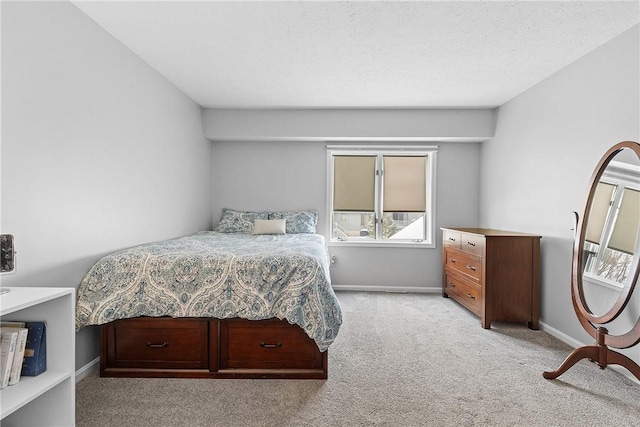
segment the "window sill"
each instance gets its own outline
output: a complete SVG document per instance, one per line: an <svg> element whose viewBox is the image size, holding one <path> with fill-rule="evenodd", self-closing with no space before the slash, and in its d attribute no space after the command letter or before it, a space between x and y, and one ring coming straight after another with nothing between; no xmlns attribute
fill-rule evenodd
<svg viewBox="0 0 640 427"><path fill-rule="evenodd" d="M619 292L623 287L623 285L608 281L602 280L590 275L585 274L583 277L583 282L609 289Z"/></svg>
<svg viewBox="0 0 640 427"><path fill-rule="evenodd" d="M420 242L385 242L375 241L371 242L361 241L329 241L327 245L330 247L348 247L371 248L393 248L416 249L431 249L436 248L436 243Z"/></svg>

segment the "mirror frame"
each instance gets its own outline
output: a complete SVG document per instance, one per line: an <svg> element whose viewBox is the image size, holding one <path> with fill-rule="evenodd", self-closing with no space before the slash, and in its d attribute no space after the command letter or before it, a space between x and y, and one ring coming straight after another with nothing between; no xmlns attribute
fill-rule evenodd
<svg viewBox="0 0 640 427"><path fill-rule="evenodd" d="M640 272L639 264L640 254L634 254L628 277L616 301L610 309L604 315L596 315L590 310L585 298L583 284L583 273L582 269L584 254L584 248L588 219L597 185L610 161L621 151L625 149L630 149L634 151L640 162L640 144L633 141L623 141L610 148L603 156L596 167L590 181L590 188L582 216L578 221L577 227L578 233L574 243L572 266L572 285L571 290L574 309L580 322L584 328L592 337L596 338L596 330L595 325L607 324L617 318L625 308L631 297L637 283ZM633 328L625 334L617 336L606 334L605 339L605 344L616 348L628 348L640 342L640 317Z"/></svg>
<svg viewBox="0 0 640 427"><path fill-rule="evenodd" d="M640 315L633 329L622 335L610 335L608 329L602 326L618 317L628 304L637 283L640 270L639 262L640 254L635 252L627 279L617 300L608 312L603 315L595 315L590 311L585 299L583 287L583 268L584 248L588 219L597 186L604 171L614 156L624 149L631 149L640 160L640 144L632 141L624 141L615 145L607 151L598 164L591 178L590 188L582 218L576 218L576 235L574 241L572 264L571 291L572 301L578 320L588 334L595 339L594 345L587 345L574 349L556 370L542 372L544 379L554 379L561 375L582 359L589 359L603 369L612 364L624 367L640 381L640 365L635 361L621 353L608 348L612 347L620 349L632 347L640 342Z"/></svg>

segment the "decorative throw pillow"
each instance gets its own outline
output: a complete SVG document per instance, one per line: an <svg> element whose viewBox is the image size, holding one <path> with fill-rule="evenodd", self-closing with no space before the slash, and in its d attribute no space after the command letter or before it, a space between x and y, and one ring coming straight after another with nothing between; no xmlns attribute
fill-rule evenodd
<svg viewBox="0 0 640 427"><path fill-rule="evenodd" d="M268 212L249 212L233 210L224 207L222 217L214 231L225 233L243 233L247 234L252 233L254 226L254 221L257 219L268 219Z"/></svg>
<svg viewBox="0 0 640 427"><path fill-rule="evenodd" d="M318 212L314 210L308 210L295 212L290 211L278 212L269 212L269 219L286 219L286 233L289 234L316 233L316 226L318 218Z"/></svg>
<svg viewBox="0 0 640 427"><path fill-rule="evenodd" d="M254 220L254 226L252 234L256 235L261 234L286 234L286 219L271 219L267 220L259 219Z"/></svg>

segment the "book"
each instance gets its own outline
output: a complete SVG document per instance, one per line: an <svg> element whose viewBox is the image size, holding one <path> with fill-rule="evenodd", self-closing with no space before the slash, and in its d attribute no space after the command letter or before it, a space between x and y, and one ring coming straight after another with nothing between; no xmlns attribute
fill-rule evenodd
<svg viewBox="0 0 640 427"><path fill-rule="evenodd" d="M23 376L36 376L47 370L46 369L46 323L42 321L37 321L33 322L25 322L25 326L28 330L27 340L25 348L21 374Z"/></svg>
<svg viewBox="0 0 640 427"><path fill-rule="evenodd" d="M8 386L11 368L16 348L18 337L19 334L15 328L4 328L0 327L0 390Z"/></svg>
<svg viewBox="0 0 640 427"><path fill-rule="evenodd" d="M0 327L7 327L24 328L26 324L25 322L19 321L1 321L0 323Z"/></svg>
<svg viewBox="0 0 640 427"><path fill-rule="evenodd" d="M5 328L14 328L18 333L18 337L14 356L11 368L8 385L15 385L20 379L28 333L28 329L24 327L26 323L22 322L1 322L0 327Z"/></svg>

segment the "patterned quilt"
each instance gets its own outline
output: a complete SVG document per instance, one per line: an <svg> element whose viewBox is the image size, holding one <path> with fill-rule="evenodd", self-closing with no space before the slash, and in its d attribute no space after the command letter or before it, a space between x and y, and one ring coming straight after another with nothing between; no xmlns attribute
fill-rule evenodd
<svg viewBox="0 0 640 427"><path fill-rule="evenodd" d="M337 336L342 320L341 308L330 284L328 253L323 236L314 234L260 235L202 232L185 237L146 244L113 253L101 259L86 274L77 290L76 330L88 325L98 325L119 319L146 316L237 318L258 320L276 317L298 325L316 342L320 351L325 351Z"/></svg>

